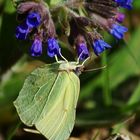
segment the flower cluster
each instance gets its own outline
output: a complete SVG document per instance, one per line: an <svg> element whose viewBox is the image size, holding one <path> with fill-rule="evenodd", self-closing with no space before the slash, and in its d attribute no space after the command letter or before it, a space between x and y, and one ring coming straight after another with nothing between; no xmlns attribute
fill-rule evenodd
<svg viewBox="0 0 140 140"><path fill-rule="evenodd" d="M23 2L25 3L21 3L18 7L18 13L22 15L22 14L26 14L26 17L18 27L17 25L16 32L16 38L20 40L25 40L29 38L31 38L32 42L33 42L31 48L30 47L30 52L32 56L40 56L42 53L43 44L46 44L47 48L47 52L48 56L53 57L59 54L59 50L60 48L58 42L55 37L55 28L54 31L48 31L47 28L50 28L49 24L52 23L51 18L49 20L49 14L47 8L43 6L45 5L43 3L27 2ZM51 28L54 28L54 26L51 25ZM45 14L41 12L46 12ZM44 26L43 28L42 30L42 26ZM47 29L47 32L43 32L46 31Z"/></svg>
<svg viewBox="0 0 140 140"><path fill-rule="evenodd" d="M124 26L120 25L120 23L122 23L125 17L125 15L124 14L119 12L119 8L121 7L129 9L133 8L132 7L132 0L93 0L90 2L85 2L85 8L90 18L84 17L75 17L76 24L74 25L72 22L72 28L75 29L79 27L80 25L79 32L80 34L81 32L86 39L87 37L87 40L90 40L89 46L92 46L94 52L97 56L107 49L111 48L111 46L103 40L103 38L100 33L96 30L96 28L107 31L109 33L117 39L119 40L124 38L124 33L128 31L128 29ZM86 45L85 48L79 44L78 50L79 49L81 52L82 48L84 52ZM86 29L87 27L91 27L91 31L87 30ZM84 30L82 32L81 29L81 25ZM77 36L78 38L78 34L75 34L75 38ZM86 53L84 57L88 57ZM81 60L83 60L83 56L82 55ZM70 35L73 36L74 32ZM77 23L79 23L79 25L77 26Z"/></svg>
<svg viewBox="0 0 140 140"><path fill-rule="evenodd" d="M90 56L89 50L89 46L92 46L94 52L97 56L107 49L112 48L109 44L104 41L100 31L101 30L107 31L109 33L118 40L123 39L124 33L128 30L125 26L119 25L124 21L125 15L119 12L120 7L130 9L132 8L132 0L87 0L85 1L75 1L71 3L69 2L64 3L63 7L66 7L64 12L67 13L67 22L61 21L61 23L57 22L56 25L60 24L59 28L67 23L67 27L64 30L70 29L70 33L66 35L68 38L69 42L75 49L77 53L80 60L82 61ZM37 2L30 1L26 2L23 2L18 5L17 10L18 14L24 15L24 19L20 25L16 29L16 39L24 40L28 39L33 41L30 51L32 56L40 56L43 52L43 46L47 46L47 56L53 57L60 54L60 47L57 39L56 38L56 31L53 17L57 17L59 22L61 17L52 16L53 13L60 16L59 12L62 7L53 8L56 10L49 10L44 1ZM84 11L86 11L85 15L78 11L79 5L83 7Z"/></svg>

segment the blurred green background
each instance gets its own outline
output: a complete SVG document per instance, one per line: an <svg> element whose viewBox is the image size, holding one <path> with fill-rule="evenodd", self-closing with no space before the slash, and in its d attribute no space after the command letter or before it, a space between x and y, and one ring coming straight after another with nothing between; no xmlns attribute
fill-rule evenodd
<svg viewBox="0 0 140 140"><path fill-rule="evenodd" d="M75 127L72 134L72 137L76 137L80 140L91 140L97 135L97 140L101 140L111 134L119 132L129 135L135 140L140 140L140 76L140 7L140 1L134 0L133 4L134 6L133 10L129 11L125 10L126 18L123 24L129 28L129 29L123 41L118 42L108 34L104 34L104 36L109 43L114 47L107 52L106 52L100 57L95 59L87 66L91 68L95 68L103 66L108 66L101 70L83 73L80 77L81 83L81 90L77 110L77 115ZM44 137L39 135L26 133L22 129L26 127L21 123L18 117L15 109L12 102L16 99L27 75L34 69L38 66L42 65L45 62L34 59L27 55L28 48L31 44L27 42L17 41L15 38L15 29L17 25L15 8L13 6L11 0L0 0L0 140L20 140L24 139L29 140L33 139L37 140L41 140L45 139ZM40 58L40 60L46 60L47 63L49 58Z"/></svg>

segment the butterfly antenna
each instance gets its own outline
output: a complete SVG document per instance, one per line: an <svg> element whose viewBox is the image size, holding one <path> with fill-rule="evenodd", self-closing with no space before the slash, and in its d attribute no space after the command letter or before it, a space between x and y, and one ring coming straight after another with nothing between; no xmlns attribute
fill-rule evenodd
<svg viewBox="0 0 140 140"><path fill-rule="evenodd" d="M59 54L63 60L65 60L68 64L68 60L62 55L60 48L59 50Z"/></svg>
<svg viewBox="0 0 140 140"><path fill-rule="evenodd" d="M86 70L84 70L84 72L88 72L93 71L105 69L107 66L105 64L105 66L98 68Z"/></svg>
<svg viewBox="0 0 140 140"><path fill-rule="evenodd" d="M84 51L82 51L79 56L77 60L76 64L79 64L80 60L80 58L82 55Z"/></svg>
<svg viewBox="0 0 140 140"><path fill-rule="evenodd" d="M89 57L85 59L81 65L84 66L84 64L91 58Z"/></svg>
<svg viewBox="0 0 140 140"><path fill-rule="evenodd" d="M57 63L61 63L60 62L58 59L57 55L55 55L55 59Z"/></svg>

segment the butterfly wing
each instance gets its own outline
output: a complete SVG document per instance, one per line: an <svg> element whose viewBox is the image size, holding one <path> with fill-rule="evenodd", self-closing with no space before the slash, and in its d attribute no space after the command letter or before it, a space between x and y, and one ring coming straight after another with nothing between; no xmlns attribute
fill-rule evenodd
<svg viewBox="0 0 140 140"><path fill-rule="evenodd" d="M58 69L59 65L54 63L53 65L46 65L42 67L36 69L27 77L17 99L14 102L14 104L16 108L22 122L29 126L33 126L35 122L39 119L41 113L47 101L49 94L49 92L53 86L55 80L56 80L58 72Z"/></svg>
<svg viewBox="0 0 140 140"><path fill-rule="evenodd" d="M66 73L68 72L63 71L58 74L58 78L57 81L52 90L49 98L49 102L47 102L42 113L42 118L40 118L40 120L35 123L36 128L50 140L66 140L69 136L73 128L75 121L75 110L79 94L79 89L80 85L79 78L72 72Z"/></svg>
<svg viewBox="0 0 140 140"><path fill-rule="evenodd" d="M31 74L27 79L18 97L14 103L15 106L21 119L25 124L30 126L35 125L38 131L40 131L44 136L50 140L66 140L69 136L73 128L75 119L75 110L79 94L80 85L79 78L72 72L68 72L64 71L58 72L58 67L59 66L55 65L54 66L50 66L46 68L40 68L31 73Z"/></svg>

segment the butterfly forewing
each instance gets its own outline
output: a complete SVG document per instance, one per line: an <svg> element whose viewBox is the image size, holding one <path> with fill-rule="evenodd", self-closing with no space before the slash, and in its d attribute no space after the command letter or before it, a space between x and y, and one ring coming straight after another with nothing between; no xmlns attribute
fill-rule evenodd
<svg viewBox="0 0 140 140"><path fill-rule="evenodd" d="M25 83L18 97L14 103L15 106L21 119L26 125L30 126L35 125L38 131L40 131L44 136L50 140L65 140L69 137L74 125L75 119L75 109L76 107L79 94L80 86L79 78L77 76L74 72L66 71L61 70L60 72L58 69L59 65L55 64L51 65L50 65L40 68L39 68L32 72L30 76L26 79Z"/></svg>

